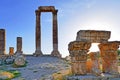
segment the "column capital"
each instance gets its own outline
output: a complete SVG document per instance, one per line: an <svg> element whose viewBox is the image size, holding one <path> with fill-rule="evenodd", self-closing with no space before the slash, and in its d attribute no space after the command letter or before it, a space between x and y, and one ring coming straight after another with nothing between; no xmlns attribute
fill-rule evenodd
<svg viewBox="0 0 120 80"><path fill-rule="evenodd" d="M38 15L39 17L41 13L39 10L35 10L36 16Z"/></svg>
<svg viewBox="0 0 120 80"><path fill-rule="evenodd" d="M55 10L51 13L53 13L53 15L57 15L58 10Z"/></svg>

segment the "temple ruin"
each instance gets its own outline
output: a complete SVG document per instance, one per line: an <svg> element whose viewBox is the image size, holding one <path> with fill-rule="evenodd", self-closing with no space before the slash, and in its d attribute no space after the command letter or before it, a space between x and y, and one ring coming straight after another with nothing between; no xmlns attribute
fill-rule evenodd
<svg viewBox="0 0 120 80"><path fill-rule="evenodd" d="M100 50L100 54L102 61L102 71L101 70L100 72L99 65L97 57L96 59L97 54L93 52L91 54L90 52L90 57L92 61L92 64L91 73L95 75L100 75L101 73L102 72L108 73L113 74L118 74L118 68L117 63L118 65L117 58L118 55L117 52L118 47L119 49L120 41L108 41L109 38L110 40L111 33L110 31L106 31L92 30L80 30L77 34L76 41L70 42L68 46L69 47L68 49L71 57L72 65L72 73L78 75L83 75L87 74L86 66L87 58L87 52L88 52L90 48L92 43L101 43L98 46Z"/></svg>
<svg viewBox="0 0 120 80"><path fill-rule="evenodd" d="M14 47L9 47L9 55L12 56L14 55Z"/></svg>
<svg viewBox="0 0 120 80"><path fill-rule="evenodd" d="M6 54L6 34L5 29L0 29L0 55L2 55Z"/></svg>
<svg viewBox="0 0 120 80"><path fill-rule="evenodd" d="M23 53L22 48L22 37L17 37L17 41L15 42L17 42L16 47L17 50L16 50L15 54L22 54Z"/></svg>
<svg viewBox="0 0 120 80"><path fill-rule="evenodd" d="M41 18L41 12L52 12L53 18L53 51L51 53L52 56L62 57L61 56L58 50L58 27L57 18L57 14L58 10L54 8L56 7L53 6L41 6L35 11L36 15L36 32L35 37L36 41L35 45L36 43L36 49L34 54L35 56L39 56L40 54L40 56L44 54L42 53L41 48L41 23L40 18L41 20L40 16Z"/></svg>

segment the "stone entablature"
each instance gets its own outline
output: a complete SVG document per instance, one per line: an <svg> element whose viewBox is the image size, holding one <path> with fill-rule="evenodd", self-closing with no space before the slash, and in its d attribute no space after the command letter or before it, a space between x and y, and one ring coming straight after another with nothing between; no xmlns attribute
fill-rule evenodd
<svg viewBox="0 0 120 80"><path fill-rule="evenodd" d="M107 42L110 37L111 33L110 31L106 31L92 30L81 30L77 32L76 42L77 41L87 41L92 43L96 43Z"/></svg>
<svg viewBox="0 0 120 80"><path fill-rule="evenodd" d="M41 6L37 9L41 12L54 12L55 11L55 7L53 6Z"/></svg>

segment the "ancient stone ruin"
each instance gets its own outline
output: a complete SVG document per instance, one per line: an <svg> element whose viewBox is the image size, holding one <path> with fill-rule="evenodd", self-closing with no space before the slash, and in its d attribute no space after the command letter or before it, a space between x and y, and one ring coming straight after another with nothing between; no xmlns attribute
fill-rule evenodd
<svg viewBox="0 0 120 80"><path fill-rule="evenodd" d="M118 65L117 59L118 53L117 55L117 50L119 47L118 43L113 41L110 42L99 44L100 53L102 60L102 64L103 72L105 72L109 73L114 74L118 73L118 67L117 69Z"/></svg>
<svg viewBox="0 0 120 80"><path fill-rule="evenodd" d="M9 64L10 64L14 63L19 66L20 64L20 66L25 64L26 59L25 58L24 54L23 56L22 45L22 37L17 37L17 43L16 47L17 45L17 49L14 55L14 47L9 47L9 54L5 54L6 50L5 49L6 45L5 47L6 42L6 38L4 37L6 37L5 33L6 35L5 29L0 29L0 65Z"/></svg>
<svg viewBox="0 0 120 80"><path fill-rule="evenodd" d="M16 46L17 49L15 53L15 54L19 53L17 54L22 54L23 53L22 48L22 37L17 37L17 45L16 43L17 48Z"/></svg>
<svg viewBox="0 0 120 80"><path fill-rule="evenodd" d="M99 57L99 53L97 52L90 52L89 54L91 61L91 65L90 72L95 75L98 76L99 76L103 73L102 72L100 69L100 65L98 55ZM88 66L87 65L87 67L88 67Z"/></svg>
<svg viewBox="0 0 120 80"><path fill-rule="evenodd" d="M23 55L22 46L22 37L17 37L17 51L15 52L14 59L15 57L14 64L17 66L21 66L25 65L25 63L26 59L24 53Z"/></svg>
<svg viewBox="0 0 120 80"><path fill-rule="evenodd" d="M57 14L58 10L54 8L56 7L52 6L41 6L38 8L39 9L35 11L36 15L36 35L35 33L36 38L35 36L36 42L36 49L34 55L36 56L43 55L42 51L41 50L41 25L40 18L41 20L40 16L41 18L41 12L52 12L53 18L53 51L51 53L52 56L62 57L61 56L58 50L58 27L57 18Z"/></svg>
<svg viewBox="0 0 120 80"><path fill-rule="evenodd" d="M94 52L90 53L89 55L92 62L91 65L92 63L92 68L90 70L91 73L97 76L101 76L102 72L108 73L113 74L118 74L117 57L118 56L117 51L118 47L119 49L120 41L108 41L109 37L110 38L111 33L110 31L106 31L90 30L80 30L77 34L76 41L70 42L68 46L69 47L68 49L71 57L72 65L72 73L76 75L83 75L87 74L87 68L86 64L87 60L87 52L88 52L90 48L92 43L101 43L98 46L100 50L100 54L102 61L102 71L100 69L98 60L97 56L98 54Z"/></svg>
<svg viewBox="0 0 120 80"><path fill-rule="evenodd" d="M91 43L89 42L73 41L75 42L71 42L69 45L69 50L71 58L72 64L72 73L77 74L81 74L82 75L86 74L86 66L87 56L87 52L88 52L91 45Z"/></svg>
<svg viewBox="0 0 120 80"><path fill-rule="evenodd" d="M6 50L5 46L6 48L6 36L5 29L0 29L0 55L3 55L7 53L5 52Z"/></svg>
<svg viewBox="0 0 120 80"><path fill-rule="evenodd" d="M14 47L9 47L9 55L12 56L14 55Z"/></svg>

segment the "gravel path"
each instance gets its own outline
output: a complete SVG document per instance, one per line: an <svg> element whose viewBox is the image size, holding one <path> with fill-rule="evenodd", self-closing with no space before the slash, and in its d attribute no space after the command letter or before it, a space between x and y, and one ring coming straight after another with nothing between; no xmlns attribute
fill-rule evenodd
<svg viewBox="0 0 120 80"><path fill-rule="evenodd" d="M27 62L28 62L26 67L20 68L14 68L10 67L7 69L17 70L21 72L21 76L17 78L11 80L42 80L43 78L47 78L48 76L48 79L46 80L51 80L50 77L51 79L51 74L52 74L58 71L66 69L69 65L63 60L56 57L46 56L38 57L30 56L26 56L26 58Z"/></svg>

